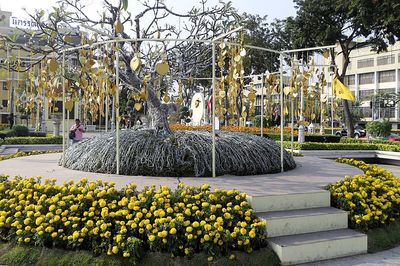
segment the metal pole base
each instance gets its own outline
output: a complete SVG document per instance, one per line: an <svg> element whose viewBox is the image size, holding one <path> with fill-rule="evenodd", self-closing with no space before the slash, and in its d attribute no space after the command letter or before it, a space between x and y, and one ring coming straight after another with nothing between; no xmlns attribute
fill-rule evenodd
<svg viewBox="0 0 400 266"><path fill-rule="evenodd" d="M298 131L298 141L299 143L303 143L305 140L305 129L304 125L300 125Z"/></svg>

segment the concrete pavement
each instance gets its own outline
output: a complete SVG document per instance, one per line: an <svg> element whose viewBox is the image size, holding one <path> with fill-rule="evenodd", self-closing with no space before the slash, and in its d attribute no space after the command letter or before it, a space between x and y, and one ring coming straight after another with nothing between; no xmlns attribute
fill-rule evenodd
<svg viewBox="0 0 400 266"><path fill-rule="evenodd" d="M206 183L215 188L228 189L238 189L252 196L263 195L271 195L295 193L301 193L323 189L328 184L343 178L346 175L352 175L362 173L359 169L346 165L337 163L332 160L313 158L315 157L295 157L297 167L293 170L282 173L250 176L222 176L214 178L185 177L181 178L169 177L130 176L96 173L91 173L67 169L57 165L62 154L43 154L33 156L11 159L0 162L0 173L9 175L34 176L39 176L51 178L55 178L61 183L71 179L76 181L84 177L93 180L99 179L116 182L117 187L122 187L130 183L135 183L140 188L151 185L168 185L172 187L177 187L179 181L189 185L201 185Z"/></svg>
<svg viewBox="0 0 400 266"><path fill-rule="evenodd" d="M32 176L41 176L45 178L56 178L58 183L62 183L71 179L76 181L84 177L93 180L101 179L107 181L113 181L120 188L130 183L136 183L139 189L147 185L168 185L172 187L176 186L180 181L189 185L200 185L206 183L210 184L214 188L218 188L231 189L235 188L254 196L259 195L271 195L295 193L299 193L309 191L319 190L328 184L341 179L346 175L353 175L361 173L359 169L346 165L337 163L332 160L322 159L311 157L295 157L297 168L284 173L252 176L227 176L212 178L186 178L160 177L129 176L95 173L90 173L66 169L57 165L61 154L44 154L35 156L23 157L0 161L0 173L9 175ZM362 266L383 265L400 265L400 246L389 250L373 254L368 254L319 262L305 265L315 266L352 265ZM391 171L400 176L400 166L390 166L380 165Z"/></svg>

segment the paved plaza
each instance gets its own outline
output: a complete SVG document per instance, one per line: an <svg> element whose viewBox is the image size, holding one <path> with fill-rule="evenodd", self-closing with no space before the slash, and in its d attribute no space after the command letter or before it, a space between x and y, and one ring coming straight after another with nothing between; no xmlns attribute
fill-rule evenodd
<svg viewBox="0 0 400 266"><path fill-rule="evenodd" d="M97 173L91 173L67 169L57 165L62 154L44 154L26 157L21 157L0 162L0 173L7 174L11 176L19 175L24 177L37 176L41 176L45 178L56 178L59 183L61 183L72 179L76 181L84 177L86 177L91 180L101 179L105 181L113 181L120 188L130 183L135 183L140 188L151 185L168 185L172 187L177 186L180 181L188 185L201 185L206 183L215 188L228 189L234 188L243 191L252 196L297 193L303 193L322 189L325 186L342 178L346 175L352 175L362 173L359 169L343 164L336 163L332 160L320 159L313 157L295 157L297 167L293 170L283 173L249 176L222 176L214 178L190 177L177 178L171 177L151 177L118 175Z"/></svg>

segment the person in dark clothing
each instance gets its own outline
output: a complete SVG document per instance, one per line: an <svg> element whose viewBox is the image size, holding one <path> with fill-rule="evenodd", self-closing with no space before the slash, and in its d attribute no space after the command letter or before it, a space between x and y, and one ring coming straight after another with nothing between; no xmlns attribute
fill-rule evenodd
<svg viewBox="0 0 400 266"><path fill-rule="evenodd" d="M272 116L272 124L275 126L279 126L281 121L280 120L281 118L277 110L276 109Z"/></svg>

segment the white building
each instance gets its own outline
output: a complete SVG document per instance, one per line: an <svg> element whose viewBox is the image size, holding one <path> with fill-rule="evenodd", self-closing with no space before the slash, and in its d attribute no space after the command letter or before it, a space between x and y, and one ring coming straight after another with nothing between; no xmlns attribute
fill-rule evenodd
<svg viewBox="0 0 400 266"><path fill-rule="evenodd" d="M350 53L350 63L347 69L346 76L344 81L354 93L357 100L361 102L361 106L364 116L363 120L367 121L376 120L384 117L389 117L395 128L400 128L400 120L398 104L392 107L384 107L378 103L371 103L372 96L380 92L389 93L400 93L400 42L397 42L396 44L389 46L387 52L378 53L371 51L371 47L367 47L354 50ZM343 57L339 55L336 62L339 69L342 65Z"/></svg>

